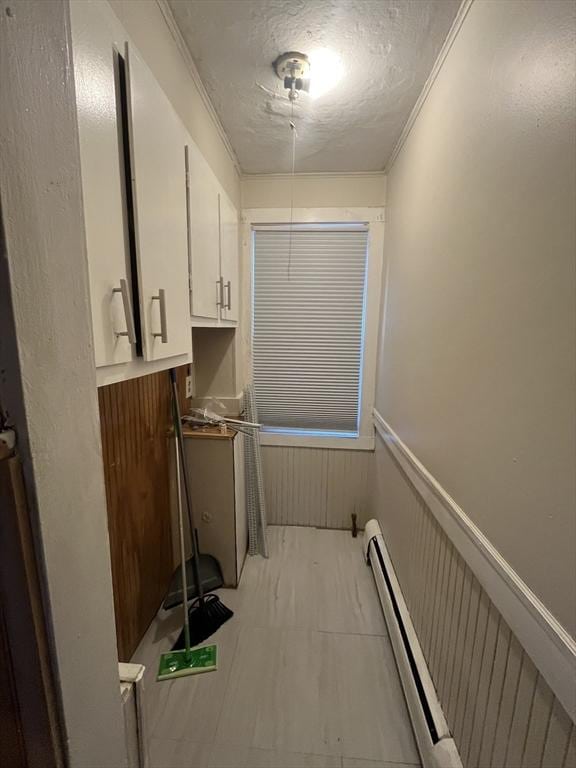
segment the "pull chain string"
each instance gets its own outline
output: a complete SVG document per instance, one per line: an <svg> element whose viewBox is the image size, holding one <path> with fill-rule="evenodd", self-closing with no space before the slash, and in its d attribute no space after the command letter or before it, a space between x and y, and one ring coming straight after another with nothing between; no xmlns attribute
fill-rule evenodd
<svg viewBox="0 0 576 768"><path fill-rule="evenodd" d="M297 133L294 121L294 102L292 99L291 106L291 115L289 124L292 134L292 152L291 175L290 211L290 219L289 242L288 257L287 276L289 282L291 278L292 244L293 223L294 201L294 183L295 171L296 149L296 143Z"/></svg>

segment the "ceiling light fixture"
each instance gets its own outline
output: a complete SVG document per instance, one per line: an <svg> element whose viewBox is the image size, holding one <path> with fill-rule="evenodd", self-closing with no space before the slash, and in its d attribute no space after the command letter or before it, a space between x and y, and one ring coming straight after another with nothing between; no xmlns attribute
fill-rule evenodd
<svg viewBox="0 0 576 768"><path fill-rule="evenodd" d="M278 77L283 81L285 89L289 91L288 98L293 102L297 99L300 91L309 92L312 98L320 97L332 89L340 80L344 73L342 58L332 50L323 48L315 50L309 56L300 52L292 51L281 54L273 63L273 67Z"/></svg>
<svg viewBox="0 0 576 768"><path fill-rule="evenodd" d="M311 98L318 98L329 92L342 78L344 74L344 66L341 57L335 52L329 49L318 49L310 53L309 57L310 71L310 86L309 91Z"/></svg>
<svg viewBox="0 0 576 768"><path fill-rule="evenodd" d="M292 51L280 55L273 63L273 67L277 75L284 82L284 88L289 91L288 97L293 103L297 98L300 90L308 91L310 82L309 76L310 68L308 57L304 54Z"/></svg>

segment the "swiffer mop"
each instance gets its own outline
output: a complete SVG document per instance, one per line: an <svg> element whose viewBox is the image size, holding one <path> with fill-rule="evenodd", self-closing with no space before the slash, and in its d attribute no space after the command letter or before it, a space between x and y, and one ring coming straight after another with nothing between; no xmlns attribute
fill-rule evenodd
<svg viewBox="0 0 576 768"><path fill-rule="evenodd" d="M195 525L187 463L184 459L184 443L178 398L176 375L175 369L170 369L170 374L172 389L172 406L175 432L181 464L183 482L191 530L192 554L192 569L197 597L192 602L188 612L190 640L190 644L194 646L202 642L213 634L223 624L233 616L233 612L222 603L217 595L213 594L206 596L199 570L199 556L198 545L195 533ZM187 647L186 622L182 631L172 650L179 650ZM181 571L186 572L185 559L181 560ZM184 588L186 577L183 572L182 583ZM182 592L187 595L187 591Z"/></svg>
<svg viewBox="0 0 576 768"><path fill-rule="evenodd" d="M192 649L190 642L190 629L187 602L183 600L183 625L184 645L183 649L162 654L157 677L159 681L215 670L217 666L217 646L213 645ZM176 457L176 468L178 511L178 525L181 563L185 563L184 525L181 494L180 448L177 440L175 447ZM186 569L182 567L181 571L182 581L182 594L187 594Z"/></svg>

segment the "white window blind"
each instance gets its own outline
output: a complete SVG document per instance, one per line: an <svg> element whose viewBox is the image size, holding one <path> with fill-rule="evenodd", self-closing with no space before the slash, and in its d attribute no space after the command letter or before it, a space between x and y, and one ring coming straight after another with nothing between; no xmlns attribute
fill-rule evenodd
<svg viewBox="0 0 576 768"><path fill-rule="evenodd" d="M254 380L259 419L265 427L282 431L324 432L332 435L353 436L358 434L368 230L365 225L299 225L290 232L288 228L256 228L254 232Z"/></svg>

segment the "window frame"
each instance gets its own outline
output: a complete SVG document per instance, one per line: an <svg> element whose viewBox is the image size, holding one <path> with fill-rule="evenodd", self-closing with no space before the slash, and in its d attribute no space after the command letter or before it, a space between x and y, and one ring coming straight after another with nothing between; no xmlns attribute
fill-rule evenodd
<svg viewBox="0 0 576 768"><path fill-rule="evenodd" d="M384 207L364 207L360 208L294 208L292 220L294 224L314 224L325 225L347 223L365 224L368 228L364 330L360 377L361 381L358 437L342 437L311 435L300 435L261 431L261 444L265 446L280 446L341 449L373 450L375 441L372 413L374 408L378 338L382 287L384 237ZM247 371L252 371L254 276L254 259L253 232L255 227L275 225L285 227L290 224L291 212L289 208L244 209L242 216L242 255L244 274L248 276L245 287L248 298L244 310L244 327L247 331L247 353L246 357Z"/></svg>

